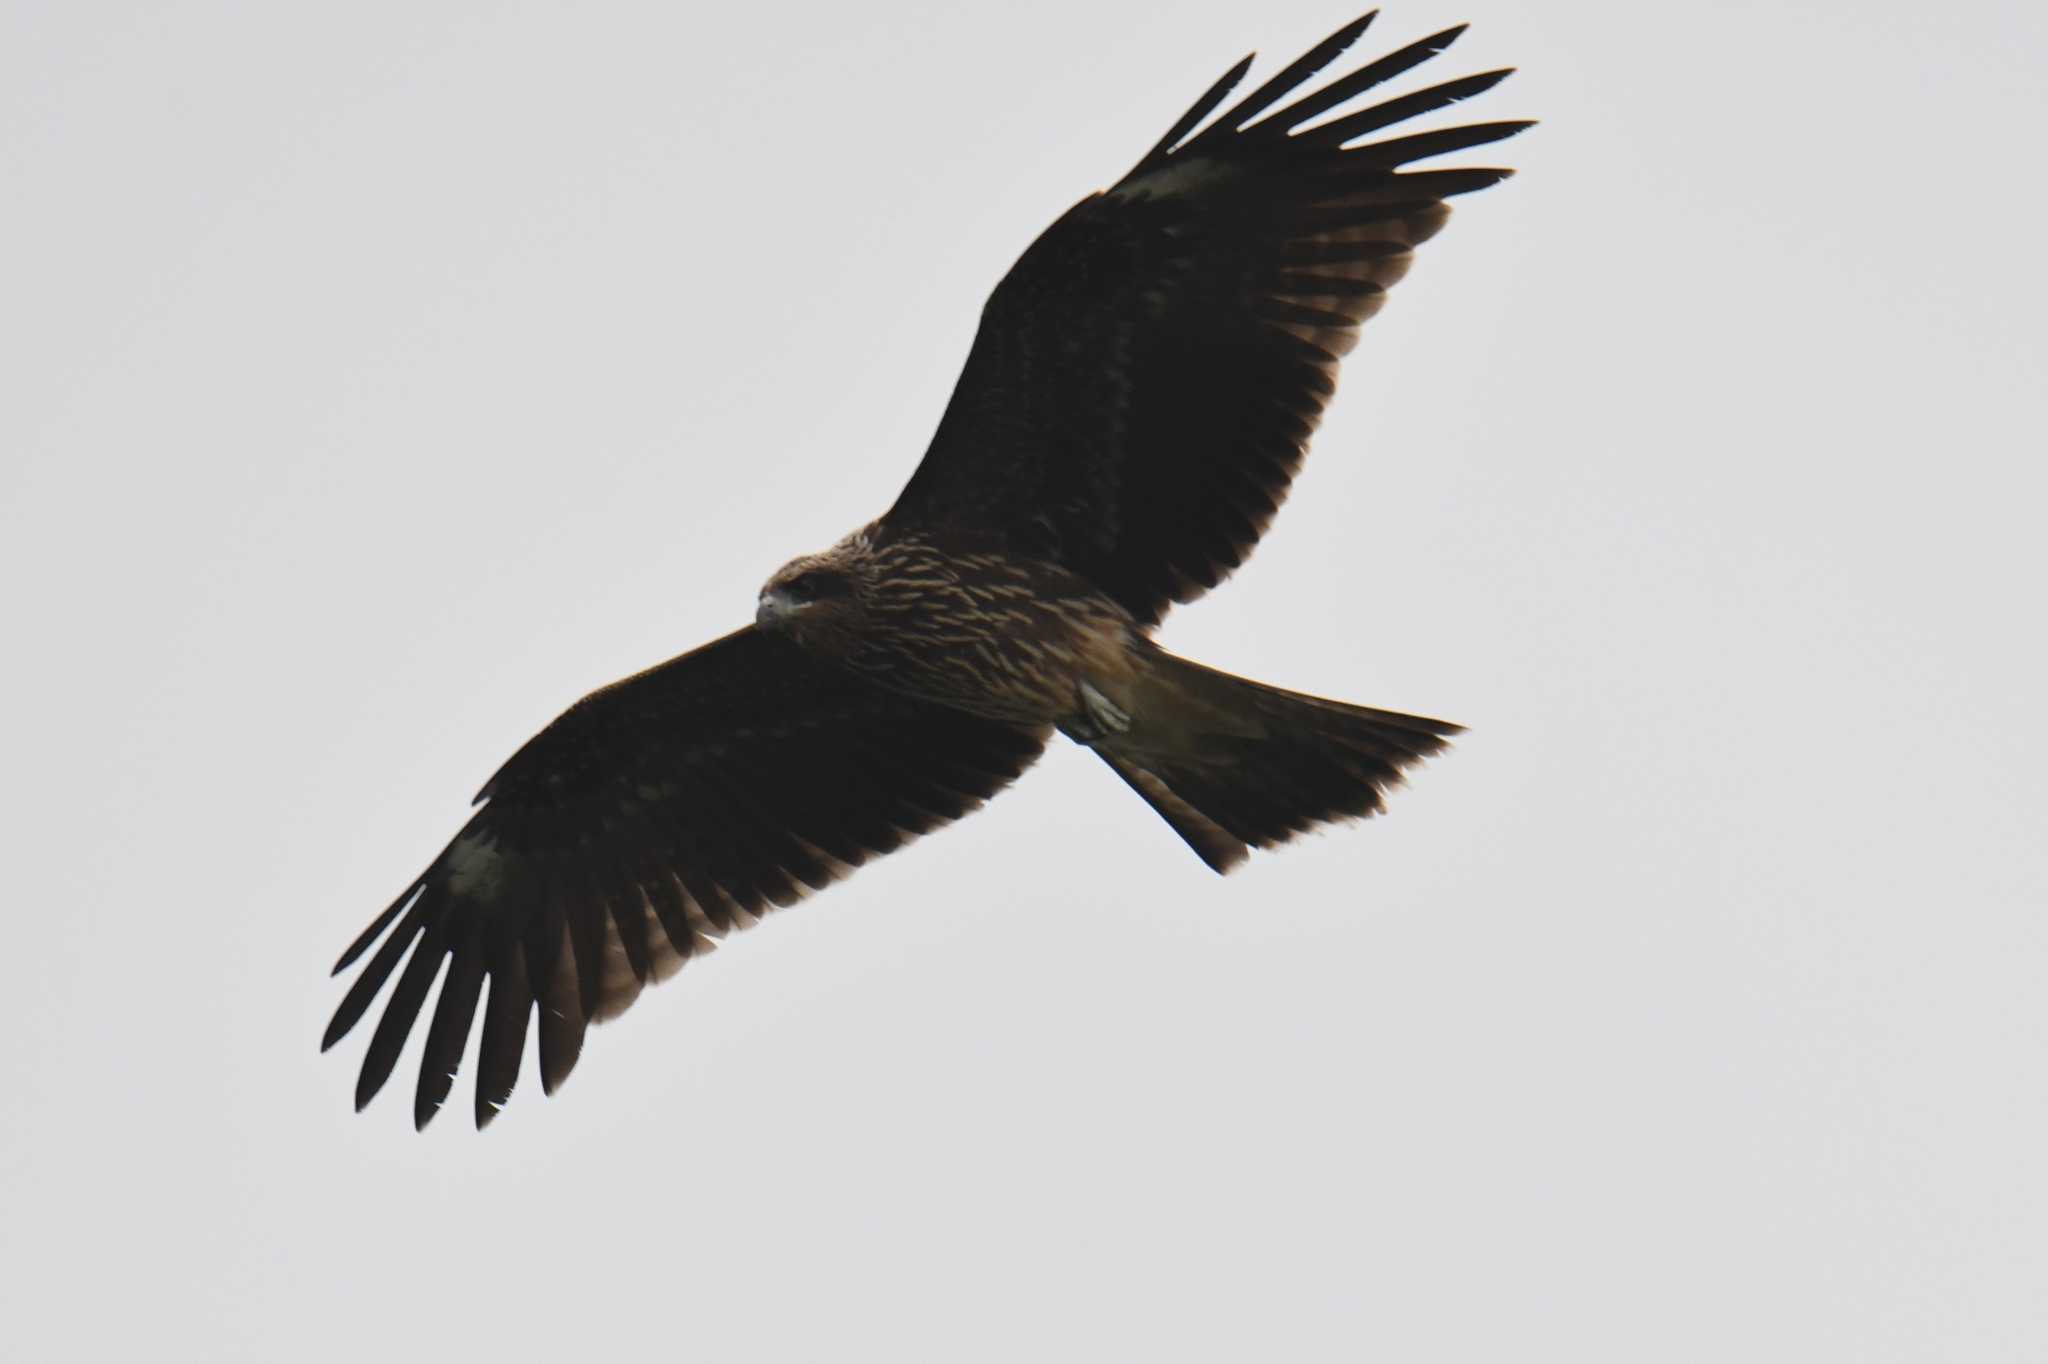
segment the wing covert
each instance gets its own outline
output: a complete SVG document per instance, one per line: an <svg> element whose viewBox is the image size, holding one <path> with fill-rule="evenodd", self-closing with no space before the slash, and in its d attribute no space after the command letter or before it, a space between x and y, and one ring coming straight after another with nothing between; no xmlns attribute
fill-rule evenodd
<svg viewBox="0 0 2048 1364"><path fill-rule="evenodd" d="M926 456L885 519L899 524L946 526L996 534L1015 551L1044 556L1084 574L1146 623L1213 586L1245 559L1286 495L1357 331L1408 267L1413 248L1443 227L1450 197L1488 187L1511 173L1497 168L1402 171L1413 161L1510 137L1527 123L1479 123L1352 146L1371 133L1484 92L1509 74L1502 70L1454 80L1318 123L1313 122L1444 50L1463 30L1455 27L1390 54L1268 113L1352 44L1374 16L1367 15L1328 38L1190 138L1245 73L1249 59L1219 81L1118 184L1075 205L1031 245L990 297L963 373Z"/></svg>
<svg viewBox="0 0 2048 1364"><path fill-rule="evenodd" d="M399 975L362 1062L356 1105L362 1108L387 1080L445 960L449 965L428 1030L415 1101L415 1123L423 1127L447 1096L481 1003L482 1021L475 1114L481 1128L510 1097L535 1011L543 1086L550 1093L574 1068L588 1023L611 1017L718 937L835 880L863 862L974 810L1036 760L1048 736L885 692L750 627L584 698L519 750L486 785L464 830L342 956L337 974L383 939L339 1006L321 1045L328 1049L363 1017L387 979Z"/></svg>

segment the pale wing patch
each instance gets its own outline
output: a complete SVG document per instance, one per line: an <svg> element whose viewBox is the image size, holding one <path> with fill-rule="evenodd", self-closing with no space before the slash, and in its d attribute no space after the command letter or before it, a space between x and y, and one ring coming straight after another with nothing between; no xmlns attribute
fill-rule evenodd
<svg viewBox="0 0 2048 1364"><path fill-rule="evenodd" d="M1228 180L1241 173L1227 163L1212 158L1196 156L1169 160L1162 165L1126 181L1107 192L1108 198L1136 200L1177 196L1205 190Z"/></svg>
<svg viewBox="0 0 2048 1364"><path fill-rule="evenodd" d="M481 904L493 903L502 892L505 874L504 860L494 835L472 831L459 836L448 848L445 856L449 889L455 894Z"/></svg>

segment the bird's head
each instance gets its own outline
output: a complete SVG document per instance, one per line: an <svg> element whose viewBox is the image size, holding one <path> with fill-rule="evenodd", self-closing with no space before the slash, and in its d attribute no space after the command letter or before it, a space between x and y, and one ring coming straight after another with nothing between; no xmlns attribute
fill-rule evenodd
<svg viewBox="0 0 2048 1364"><path fill-rule="evenodd" d="M796 558L773 574L759 594L756 627L767 632L785 634L807 648L830 653L849 646L865 614L859 548L852 538L824 552Z"/></svg>

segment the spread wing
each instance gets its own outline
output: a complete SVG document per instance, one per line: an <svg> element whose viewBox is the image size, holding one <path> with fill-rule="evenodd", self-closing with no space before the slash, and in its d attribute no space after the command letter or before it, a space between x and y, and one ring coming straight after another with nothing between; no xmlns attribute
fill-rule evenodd
<svg viewBox="0 0 2048 1364"><path fill-rule="evenodd" d="M965 369L927 455L886 519L993 533L1015 550L1043 555L1082 573L1147 623L1213 586L1245 559L1286 494L1357 330L1408 267L1412 248L1442 228L1448 197L1487 187L1510 174L1498 169L1399 170L1414 161L1503 139L1528 123L1482 123L1350 145L1387 127L1479 94L1509 74L1502 70L1455 80L1304 127L1444 50L1463 30L1455 27L1362 67L1269 114L1355 41L1371 14L1330 37L1193 137L1187 136L1242 79L1251 58L1223 77L1119 184L1074 206L1030 247L990 297Z"/></svg>
<svg viewBox="0 0 2048 1364"><path fill-rule="evenodd" d="M880 691L750 627L583 699L523 747L482 790L481 805L455 840L340 959L338 974L390 930L341 1003L322 1042L325 1051L355 1025L410 951L368 1048L355 1095L361 1109L387 1080L445 959L449 965L427 1033L414 1118L423 1127L447 1096L487 981L476 1090L476 1122L483 1127L511 1094L536 1004L543 1087L551 1093L576 1064L588 1023L612 1016L719 936L840 877L859 864L974 810L1033 763L1049 736Z"/></svg>

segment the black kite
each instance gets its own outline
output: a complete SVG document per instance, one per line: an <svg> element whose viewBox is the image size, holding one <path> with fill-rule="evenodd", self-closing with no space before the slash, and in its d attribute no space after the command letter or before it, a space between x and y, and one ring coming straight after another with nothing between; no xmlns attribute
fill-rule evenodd
<svg viewBox="0 0 2048 1364"><path fill-rule="evenodd" d="M486 785L464 830L342 956L338 973L389 932L334 1014L323 1049L351 1030L411 950L360 1069L358 1108L384 1084L445 960L448 965L420 1068L414 1117L422 1127L445 1099L482 1001L475 1118L482 1127L510 1096L535 1016L543 1087L551 1092L575 1066L588 1022L611 1017L718 937L977 807L1028 768L1057 729L1095 751L1219 872L1316 824L1375 813L1404 768L1442 748L1454 725L1280 691L1170 656L1148 638L1171 604L1196 598L1242 563L1286 494L1357 330L1448 217L1447 198L1496 184L1507 170L1399 168L1516 134L1525 122L1482 123L1363 142L1359 139L1490 89L1506 71L1464 77L1331 118L1346 103L1443 51L1463 29L1451 28L1363 66L1276 110L1365 31L1370 14L1342 29L1200 130L1250 66L1248 57L1208 91L1119 183L1076 204L1033 243L990 297L964 371L927 454L890 511L825 552L797 559L768 581L752 626L585 698L520 749Z"/></svg>

